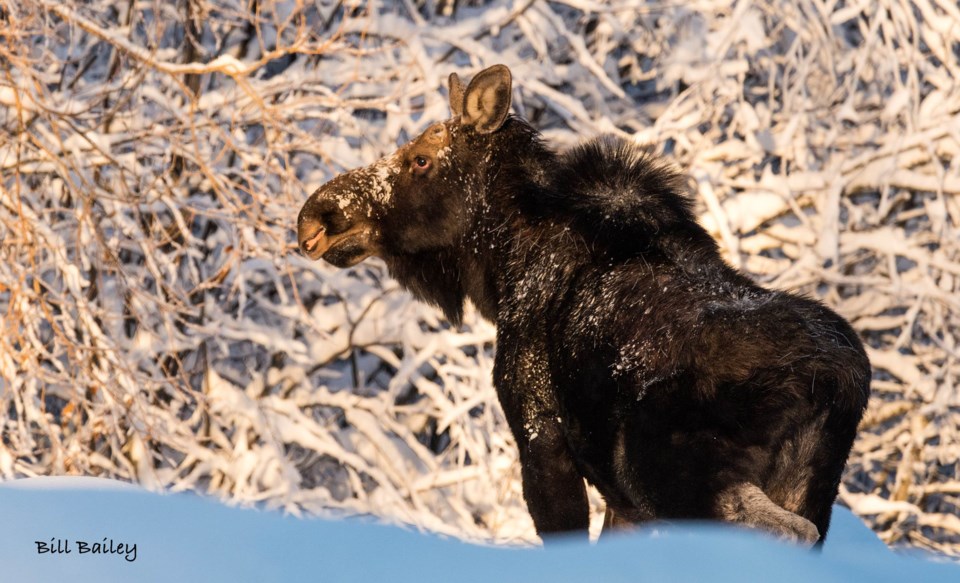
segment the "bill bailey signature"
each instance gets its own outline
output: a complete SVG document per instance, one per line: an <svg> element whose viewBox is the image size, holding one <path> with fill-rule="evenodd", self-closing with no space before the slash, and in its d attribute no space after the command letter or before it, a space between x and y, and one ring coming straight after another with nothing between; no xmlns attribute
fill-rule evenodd
<svg viewBox="0 0 960 583"><path fill-rule="evenodd" d="M135 561L137 557L137 543L130 544L120 541L115 541L111 538L104 537L101 542L95 542L55 538L51 538L49 542L35 541L38 555L49 554L53 555L60 554L71 554L76 551L80 555L88 554L99 555L122 555L125 560L129 562Z"/></svg>

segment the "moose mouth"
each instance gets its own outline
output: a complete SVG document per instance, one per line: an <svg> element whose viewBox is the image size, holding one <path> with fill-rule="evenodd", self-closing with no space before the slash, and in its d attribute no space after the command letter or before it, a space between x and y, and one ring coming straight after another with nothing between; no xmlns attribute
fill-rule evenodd
<svg viewBox="0 0 960 583"><path fill-rule="evenodd" d="M339 268L351 267L359 263L371 255L368 249L365 233L359 233L340 240L331 246L327 251L322 254L322 258L329 263Z"/></svg>
<svg viewBox="0 0 960 583"><path fill-rule="evenodd" d="M341 268L352 267L371 255L370 248L370 232L367 228L360 226L335 235L330 235L326 230L322 228L312 236L303 240L301 244L301 249L308 258L315 260L320 258L337 267Z"/></svg>

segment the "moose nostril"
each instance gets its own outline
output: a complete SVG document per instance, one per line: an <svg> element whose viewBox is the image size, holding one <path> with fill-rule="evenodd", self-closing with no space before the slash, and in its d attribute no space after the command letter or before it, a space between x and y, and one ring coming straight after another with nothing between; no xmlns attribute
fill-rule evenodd
<svg viewBox="0 0 960 583"><path fill-rule="evenodd" d="M321 222L307 219L300 222L298 229L298 236L300 247L303 253L310 256L316 251L326 237L326 228Z"/></svg>

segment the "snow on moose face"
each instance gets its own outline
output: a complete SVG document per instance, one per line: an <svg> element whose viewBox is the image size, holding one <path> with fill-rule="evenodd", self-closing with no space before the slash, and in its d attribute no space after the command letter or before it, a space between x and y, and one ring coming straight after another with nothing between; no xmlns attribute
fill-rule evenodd
<svg viewBox="0 0 960 583"><path fill-rule="evenodd" d="M421 135L392 154L368 166L342 174L320 187L304 204L298 218L298 237L301 250L312 259L322 258L339 267L353 266L369 256L381 254L384 241L384 219L399 212L405 215L414 215L409 210L428 205L432 187L442 170L444 154L449 150L450 134L446 124L440 123L430 127Z"/></svg>
<svg viewBox="0 0 960 583"><path fill-rule="evenodd" d="M452 245L465 228L465 197L473 190L489 157L481 157L476 150L484 137L500 128L509 113L511 80L508 68L498 64L479 73L465 90L456 74L450 75L450 103L454 118L430 126L419 136L396 151L369 166L344 173L325 184L310 196L299 212L297 224L298 240L301 251L312 260L321 258L338 267L351 267L368 257L413 253Z"/></svg>

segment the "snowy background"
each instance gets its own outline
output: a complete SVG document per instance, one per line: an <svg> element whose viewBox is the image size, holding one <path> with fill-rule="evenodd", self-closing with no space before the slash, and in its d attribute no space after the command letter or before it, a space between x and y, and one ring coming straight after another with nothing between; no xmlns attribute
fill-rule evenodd
<svg viewBox="0 0 960 583"><path fill-rule="evenodd" d="M494 328L469 311L459 330L401 290L376 260L344 272L306 260L295 250L294 217L309 193L337 173L373 161L448 114L445 81L451 71L468 78L485 66L504 62L514 73L514 107L560 148L605 131L652 145L682 166L698 195L698 210L728 259L766 285L817 296L849 319L864 338L874 367L873 394L839 497L888 543L960 555L960 92L960 10L952 0L810 1L468 0L301 1L245 0L0 0L0 476L91 475L137 482L148 488L209 493L230 503L284 510L298 516L336 514L369 515L472 541L527 545L537 540L521 497L517 455L490 382Z"/></svg>

